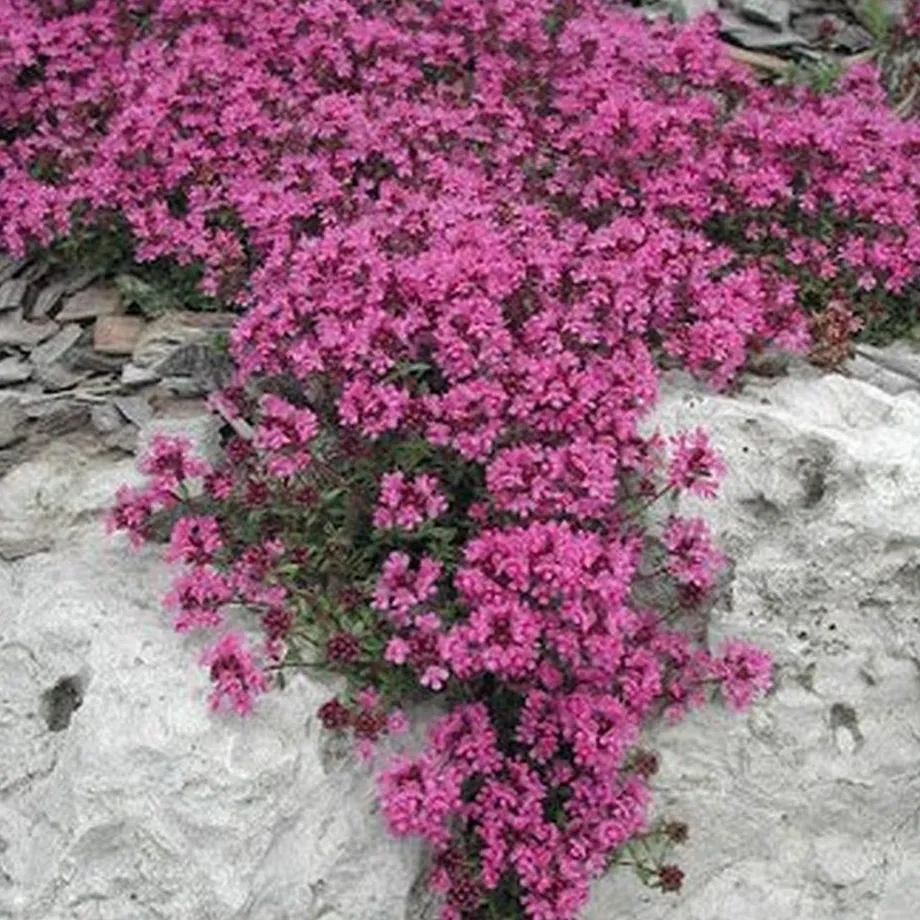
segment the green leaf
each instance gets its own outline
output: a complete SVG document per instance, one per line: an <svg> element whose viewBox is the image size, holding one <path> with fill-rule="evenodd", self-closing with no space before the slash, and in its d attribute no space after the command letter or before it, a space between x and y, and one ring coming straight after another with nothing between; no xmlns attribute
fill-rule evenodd
<svg viewBox="0 0 920 920"><path fill-rule="evenodd" d="M858 16L876 41L881 44L886 42L891 25L891 21L882 0L863 0Z"/></svg>

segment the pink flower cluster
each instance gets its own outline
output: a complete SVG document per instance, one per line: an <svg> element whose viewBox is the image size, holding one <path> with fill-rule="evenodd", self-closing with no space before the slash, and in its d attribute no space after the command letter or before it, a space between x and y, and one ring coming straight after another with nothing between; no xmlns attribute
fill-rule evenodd
<svg viewBox="0 0 920 920"><path fill-rule="evenodd" d="M374 526L381 529L398 528L408 531L414 530L426 521L437 518L447 510L447 502L435 477L427 474L422 474L409 480L400 472L386 474L382 476L378 503L373 518Z"/></svg>
<svg viewBox="0 0 920 920"><path fill-rule="evenodd" d="M648 788L630 753L647 721L661 714L676 719L717 692L739 709L769 687L770 658L738 641L713 654L679 631L681 611L646 609L635 590L647 552L656 553L685 604L711 591L723 561L703 521L670 516L658 527L640 516L663 493L711 497L726 470L702 432L643 438L638 425L655 403L663 357L720 386L764 343L804 348L813 305L869 315L915 298L920 274L920 127L885 112L873 73L854 68L834 95L762 85L722 55L711 22L648 25L600 0L314 0L182 0L96 0L91 4L0 2L0 157L1 246L15 252L118 216L137 240L137 259L202 264L206 290L235 294L242 314L232 336L234 385L215 399L253 424L253 442L231 441L224 466L211 470L174 442L158 441L144 465L150 486L120 493L111 523L142 543L160 514L180 515L189 501L188 478L203 478L205 505L174 519L168 555L185 567L167 601L179 630L220 627L230 603L258 611L267 641L258 654L231 632L206 653L215 702L246 714L299 633L314 629L331 665L381 687L322 707L323 724L353 730L366 754L377 738L405 726L388 716L392 686L464 700L437 723L423 751L396 762L381 778L381 807L394 833L424 837L436 851L432 885L442 895L444 920L478 920L490 898L511 899L530 920L572 920L614 852L644 827Z"/></svg>
<svg viewBox="0 0 920 920"><path fill-rule="evenodd" d="M316 415L308 408L297 408L282 398L270 394L263 397L261 422L255 433L253 445L267 455L266 468L271 475L281 478L292 476L306 468L311 461L310 446L319 429Z"/></svg>

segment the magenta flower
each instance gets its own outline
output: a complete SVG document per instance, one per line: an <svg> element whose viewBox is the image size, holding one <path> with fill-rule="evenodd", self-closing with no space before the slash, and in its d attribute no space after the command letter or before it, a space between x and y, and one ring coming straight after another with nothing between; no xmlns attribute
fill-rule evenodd
<svg viewBox="0 0 920 920"><path fill-rule="evenodd" d="M166 556L167 560L173 562L180 562L202 566L212 562L215 554L224 544L217 520L213 516L181 517L173 527Z"/></svg>
<svg viewBox="0 0 920 920"><path fill-rule="evenodd" d="M715 675L721 682L721 689L726 700L733 709L744 711L749 707L756 696L769 690L772 685L773 663L769 654L746 643L736 640L730 640L724 644L721 656L714 661L713 669Z"/></svg>
<svg viewBox="0 0 920 920"><path fill-rule="evenodd" d="M249 715L252 711L256 698L268 689L268 682L265 673L255 664L251 654L243 643L242 637L234 633L226 633L202 655L201 663L209 667L213 688L209 697L209 704L214 711L226 705L241 715Z"/></svg>
<svg viewBox="0 0 920 920"><path fill-rule="evenodd" d="M398 528L407 531L414 530L426 521L436 518L446 511L447 503L434 477L426 474L420 475L408 481L402 472L384 474L381 480L381 488L373 518L374 526L381 529Z"/></svg>
<svg viewBox="0 0 920 920"><path fill-rule="evenodd" d="M701 518L684 519L674 517L668 524L662 536L662 543L668 551L667 570L681 584L698 588L704 591L712 587L726 560L723 554L713 546L708 526Z"/></svg>
<svg viewBox="0 0 920 920"><path fill-rule="evenodd" d="M188 480L205 476L212 469L206 462L191 455L192 445L187 438L158 435L151 439L147 454L140 460L139 467L141 472L153 477L155 486L167 490L173 490Z"/></svg>
<svg viewBox="0 0 920 920"><path fill-rule="evenodd" d="M671 439L674 448L668 473L668 485L679 491L688 491L699 496L707 498L715 496L719 484L727 471L722 459L711 449L707 434L699 428L691 433L683 432Z"/></svg>

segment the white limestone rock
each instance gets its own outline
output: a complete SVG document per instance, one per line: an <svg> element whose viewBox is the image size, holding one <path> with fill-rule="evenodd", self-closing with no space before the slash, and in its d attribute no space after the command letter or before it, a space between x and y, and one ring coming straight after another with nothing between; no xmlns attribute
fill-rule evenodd
<svg viewBox="0 0 920 920"><path fill-rule="evenodd" d="M623 869L598 885L586 920L606 920L614 914L634 920L910 920L915 917L920 868L920 405L913 391L895 397L858 380L799 371L786 379L750 382L739 397L706 396L676 373L665 386L656 420L666 432L703 424L725 457L730 470L719 500L684 502L683 512L705 514L735 564L728 596L712 613L711 641L733 634L758 643L772 651L779 665L775 692L743 718L714 707L696 714L677 727L656 729L649 740L662 753L662 769L655 779L658 813L690 822L691 840L675 854L686 875L683 891L673 896L646 890Z"/></svg>
<svg viewBox="0 0 920 920"><path fill-rule="evenodd" d="M200 641L175 635L159 604L170 577L156 548L133 554L119 538L106 538L96 522L78 524L90 506L100 509L131 470L111 463L80 471L72 455L23 466L0 482L0 509L22 508L21 519L40 527L51 508L61 527L59 544L49 552L0 566L0 712L0 916L17 920L327 920L401 916L416 871L417 849L393 845L373 813L370 777L364 766L323 756L324 738L313 715L331 691L317 682L297 678L286 691L265 697L255 718L210 715L205 705L206 675L196 664Z"/></svg>

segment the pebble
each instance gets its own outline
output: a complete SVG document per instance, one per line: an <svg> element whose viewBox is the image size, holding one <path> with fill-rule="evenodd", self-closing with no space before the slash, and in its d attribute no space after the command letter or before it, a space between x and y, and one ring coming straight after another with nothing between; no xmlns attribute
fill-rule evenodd
<svg viewBox="0 0 920 920"><path fill-rule="evenodd" d="M28 381L32 375L32 369L28 363L16 357L12 356L0 360L0 386L14 385Z"/></svg>
<svg viewBox="0 0 920 920"><path fill-rule="evenodd" d="M50 339L32 350L30 357L32 362L37 365L50 365L55 363L65 356L68 351L75 345L82 335L82 328L75 323L66 325Z"/></svg>

